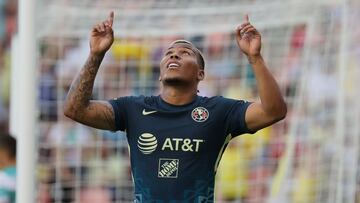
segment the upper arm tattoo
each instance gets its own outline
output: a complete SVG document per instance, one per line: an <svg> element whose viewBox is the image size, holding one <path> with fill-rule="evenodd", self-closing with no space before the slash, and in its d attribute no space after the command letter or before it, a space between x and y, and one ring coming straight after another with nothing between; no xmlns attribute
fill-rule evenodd
<svg viewBox="0 0 360 203"><path fill-rule="evenodd" d="M110 130L114 130L116 129L115 120L115 114L113 109L111 105L106 101L91 101L88 107L87 106L86 114L84 114L88 119L89 123L87 124L97 128ZM86 121L86 118L82 119Z"/></svg>

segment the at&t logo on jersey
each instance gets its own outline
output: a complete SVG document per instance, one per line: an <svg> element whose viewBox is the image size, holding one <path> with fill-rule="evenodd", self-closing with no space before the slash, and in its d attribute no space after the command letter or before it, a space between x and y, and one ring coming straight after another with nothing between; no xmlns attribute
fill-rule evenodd
<svg viewBox="0 0 360 203"><path fill-rule="evenodd" d="M138 139L137 145L140 151L144 154L150 154L155 151L158 145L157 140L155 136L149 133L143 133Z"/></svg>
<svg viewBox="0 0 360 203"><path fill-rule="evenodd" d="M203 107L197 107L192 111L191 115L192 119L197 122L202 122L206 121L209 117L209 113L207 109Z"/></svg>
<svg viewBox="0 0 360 203"><path fill-rule="evenodd" d="M162 146L160 147L161 151L174 151L193 152L199 152L201 145L206 141L202 139L177 138L166 138L163 143L158 143L157 139L153 134L149 133L144 133L139 136L139 137L137 141L137 145L139 150L140 151L144 154L148 155L155 151L156 150L158 145Z"/></svg>

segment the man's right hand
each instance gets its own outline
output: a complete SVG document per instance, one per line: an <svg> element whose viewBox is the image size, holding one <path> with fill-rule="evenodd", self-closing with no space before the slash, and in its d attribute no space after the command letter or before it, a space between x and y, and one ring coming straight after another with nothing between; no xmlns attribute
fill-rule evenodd
<svg viewBox="0 0 360 203"><path fill-rule="evenodd" d="M91 54L98 55L104 55L106 52L111 46L114 40L114 36L112 27L113 23L114 16L114 12L112 10L109 15L108 19L94 26L91 32L90 47Z"/></svg>

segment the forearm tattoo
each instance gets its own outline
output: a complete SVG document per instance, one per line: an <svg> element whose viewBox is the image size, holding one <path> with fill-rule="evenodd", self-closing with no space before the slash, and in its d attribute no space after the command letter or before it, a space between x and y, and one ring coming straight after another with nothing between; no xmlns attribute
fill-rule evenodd
<svg viewBox="0 0 360 203"><path fill-rule="evenodd" d="M68 100L72 105L72 109L74 113L87 105L91 97L94 83L96 75L100 65L103 58L103 56L95 56L91 55L87 60L84 66L79 74L72 84L68 93Z"/></svg>

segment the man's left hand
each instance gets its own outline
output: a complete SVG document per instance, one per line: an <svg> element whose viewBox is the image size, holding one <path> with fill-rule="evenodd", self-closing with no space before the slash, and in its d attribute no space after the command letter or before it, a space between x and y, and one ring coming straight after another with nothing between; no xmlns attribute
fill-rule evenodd
<svg viewBox="0 0 360 203"><path fill-rule="evenodd" d="M244 17L244 23L237 27L236 32L236 40L239 47L247 56L249 58L260 56L261 44L261 36L254 26L250 24L248 15L246 14Z"/></svg>

